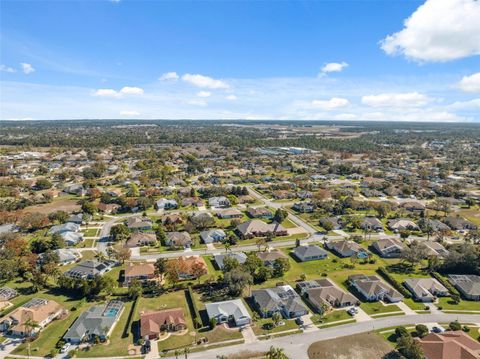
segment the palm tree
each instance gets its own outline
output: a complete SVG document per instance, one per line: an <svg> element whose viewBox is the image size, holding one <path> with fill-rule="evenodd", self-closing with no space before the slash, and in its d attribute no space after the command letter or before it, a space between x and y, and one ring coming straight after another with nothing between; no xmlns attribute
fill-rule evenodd
<svg viewBox="0 0 480 359"><path fill-rule="evenodd" d="M283 348L276 348L272 346L271 346L269 350L266 354L266 358L269 359L287 359L289 358L285 355L284 350Z"/></svg>
<svg viewBox="0 0 480 359"><path fill-rule="evenodd" d="M190 354L190 349L189 347L185 347L184 350L185 359L189 358L188 357L189 352Z"/></svg>
<svg viewBox="0 0 480 359"><path fill-rule="evenodd" d="M179 349L176 349L174 353L176 359L178 359L178 358L180 354L181 353Z"/></svg>
<svg viewBox="0 0 480 359"><path fill-rule="evenodd" d="M28 345L27 349L28 357L30 357L30 346L31 338L33 331L34 328L38 328L39 326L37 322L30 318L26 320L24 324L25 329L25 333L27 337L27 341Z"/></svg>

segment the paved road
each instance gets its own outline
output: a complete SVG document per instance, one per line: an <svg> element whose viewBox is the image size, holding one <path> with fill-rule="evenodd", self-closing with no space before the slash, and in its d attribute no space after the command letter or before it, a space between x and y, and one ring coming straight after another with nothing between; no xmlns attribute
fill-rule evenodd
<svg viewBox="0 0 480 359"><path fill-rule="evenodd" d="M243 344L213 349L196 353L189 354L189 359L213 359L220 355L226 355L237 354L242 351L265 352L273 345L275 347L282 347L289 358L296 359L308 359L307 351L309 346L314 342L357 334L390 327L423 323L430 323L449 322L457 320L464 323L472 323L480 322L480 315L464 314L421 314L419 315L413 315L381 318L369 321L343 325L330 328L321 329L318 331L291 335L253 343Z"/></svg>
<svg viewBox="0 0 480 359"><path fill-rule="evenodd" d="M113 225L130 217L138 216L142 214L126 214L126 215L115 217L105 222L101 228L99 235L99 238L96 243L97 243L96 249L100 252L107 256L107 252L106 249L107 249L110 236L110 232Z"/></svg>

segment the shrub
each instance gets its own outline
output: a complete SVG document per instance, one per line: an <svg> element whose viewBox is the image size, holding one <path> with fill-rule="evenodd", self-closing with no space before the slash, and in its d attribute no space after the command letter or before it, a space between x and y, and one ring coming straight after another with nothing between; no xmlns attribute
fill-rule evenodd
<svg viewBox="0 0 480 359"><path fill-rule="evenodd" d="M382 277L398 291L406 298L411 298L411 294L394 278L388 273L384 267L379 267L377 271Z"/></svg>
<svg viewBox="0 0 480 359"><path fill-rule="evenodd" d="M462 327L460 323L458 321L454 321L454 322L449 323L449 328L453 331L457 331L462 329Z"/></svg>

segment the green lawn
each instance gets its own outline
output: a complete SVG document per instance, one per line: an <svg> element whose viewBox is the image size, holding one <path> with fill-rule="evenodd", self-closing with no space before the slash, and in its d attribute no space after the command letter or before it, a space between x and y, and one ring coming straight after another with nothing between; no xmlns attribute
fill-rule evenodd
<svg viewBox="0 0 480 359"><path fill-rule="evenodd" d="M82 232L85 237L94 237L98 235L99 229L97 228L88 228L90 229L82 230Z"/></svg>
<svg viewBox="0 0 480 359"><path fill-rule="evenodd" d="M439 306L446 310L456 310L460 311L462 310L469 311L467 310L474 311L480 311L480 302L478 301L473 301L461 300L459 304L454 304L449 297L441 297L443 298L439 298L439 302L438 306Z"/></svg>
<svg viewBox="0 0 480 359"><path fill-rule="evenodd" d="M329 313L322 318L321 317L320 315L316 314L312 317L312 321L316 324L322 324L334 322L343 320L352 319L354 318L352 316L348 314L346 310L340 309L342 310L334 310Z"/></svg>
<svg viewBox="0 0 480 359"><path fill-rule="evenodd" d="M78 357L97 357L120 356L124 356L128 355L128 346L133 343L134 336L131 332L131 328L128 328L129 335L125 337L122 337L126 327L129 315L133 302L126 302L124 310L111 335L108 342L105 344L98 344L90 347L90 350L80 351L77 354Z"/></svg>
<svg viewBox="0 0 480 359"><path fill-rule="evenodd" d="M392 312L401 311L401 309L396 305L390 305L386 306L384 305L380 302L365 302L360 305L360 306L366 313L370 315L375 314L391 313Z"/></svg>
<svg viewBox="0 0 480 359"><path fill-rule="evenodd" d="M75 247L76 248L88 248L92 247L95 241L96 240L92 238L88 238L83 241L76 244Z"/></svg>
<svg viewBox="0 0 480 359"><path fill-rule="evenodd" d="M403 301L405 304L413 310L425 310L425 307L429 305L428 303L424 303L415 301L411 298L404 298Z"/></svg>
<svg viewBox="0 0 480 359"><path fill-rule="evenodd" d="M291 221L291 220L287 218L287 219L284 220L281 224L283 227L288 229L289 228L296 228L297 226L296 224Z"/></svg>
<svg viewBox="0 0 480 359"><path fill-rule="evenodd" d="M263 335L276 333L288 330L297 329L299 329L298 325L296 324L294 319L287 320L283 320L284 324L285 325L280 325L269 330L265 328L264 329L264 325L268 325L273 323L271 318L262 318L254 323L254 325L253 329L256 335Z"/></svg>

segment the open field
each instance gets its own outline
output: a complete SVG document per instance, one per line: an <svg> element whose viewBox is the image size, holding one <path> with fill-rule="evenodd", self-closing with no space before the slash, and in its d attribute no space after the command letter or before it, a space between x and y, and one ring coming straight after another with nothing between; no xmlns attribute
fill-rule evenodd
<svg viewBox="0 0 480 359"><path fill-rule="evenodd" d="M81 207L78 203L79 200L62 197L58 197L60 198L55 198L52 202L48 203L31 206L25 208L25 212L38 212L46 214L60 210L70 213L80 211Z"/></svg>

